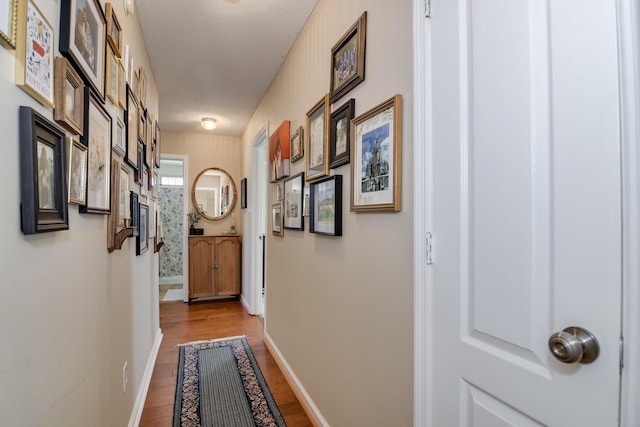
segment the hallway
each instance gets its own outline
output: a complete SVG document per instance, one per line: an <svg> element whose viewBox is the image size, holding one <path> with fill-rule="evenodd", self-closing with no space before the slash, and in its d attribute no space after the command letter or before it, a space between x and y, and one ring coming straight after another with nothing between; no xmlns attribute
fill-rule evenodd
<svg viewBox="0 0 640 427"><path fill-rule="evenodd" d="M166 302L160 304L160 326L164 335L158 354L141 421L140 426L158 427L171 426L172 422L178 355L177 345L192 341L213 339L231 336L245 335L252 349L281 413L289 427L312 425L299 402L263 342L263 325L259 318L250 316L238 300L194 302L190 305L180 302Z"/></svg>

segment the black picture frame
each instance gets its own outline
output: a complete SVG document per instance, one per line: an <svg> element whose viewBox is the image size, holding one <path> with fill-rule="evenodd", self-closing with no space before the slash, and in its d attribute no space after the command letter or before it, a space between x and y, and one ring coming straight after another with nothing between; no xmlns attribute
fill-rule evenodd
<svg viewBox="0 0 640 427"><path fill-rule="evenodd" d="M127 84L126 88L127 94L127 102L126 106L127 110L125 116L125 121L127 130L126 147L126 154L125 158L128 165L132 167L137 173L138 167L138 158L137 154L138 140L138 104L134 93L131 87Z"/></svg>
<svg viewBox="0 0 640 427"><path fill-rule="evenodd" d="M144 160L145 150L143 142L138 138L137 145L137 166L134 171L134 179L137 184L141 185L145 184L144 179L144 173L146 169L144 165Z"/></svg>
<svg viewBox="0 0 640 427"><path fill-rule="evenodd" d="M282 211L284 228L294 230L304 230L303 205L304 176L304 172L300 172L300 173L285 179L283 183L284 188L283 213Z"/></svg>
<svg viewBox="0 0 640 427"><path fill-rule="evenodd" d="M335 102L365 80L366 44L366 34L367 12L365 11L358 19L332 48L331 53L330 97L331 103Z"/></svg>
<svg viewBox="0 0 640 427"><path fill-rule="evenodd" d="M138 206L139 233L136 237L136 256L141 255L147 252L149 248L149 207L147 204L139 203Z"/></svg>
<svg viewBox="0 0 640 427"><path fill-rule="evenodd" d="M139 233L139 201L137 192L131 191L130 194L130 204L131 226L133 232L132 236L137 237Z"/></svg>
<svg viewBox="0 0 640 427"><path fill-rule="evenodd" d="M241 209L246 209L247 207L247 178L242 178L241 181Z"/></svg>
<svg viewBox="0 0 640 427"><path fill-rule="evenodd" d="M112 152L112 118L95 92L86 85L85 89L83 134L79 141L88 148L88 155L86 197L85 205L80 206L79 213L106 214L111 214L111 174Z"/></svg>
<svg viewBox="0 0 640 427"><path fill-rule="evenodd" d="M107 24L103 10L98 0L85 0L86 9L82 12L88 17L82 21L91 27L89 33L94 38L88 45L76 43L76 28L81 25L78 21L78 0L62 0L60 14L60 32L59 49L60 53L71 61L82 76L84 81L92 88L103 102L105 98L105 66L107 41L106 40L106 28ZM95 51L88 51L91 47Z"/></svg>
<svg viewBox="0 0 640 427"><path fill-rule="evenodd" d="M329 152L330 168L335 168L350 163L350 123L355 114L355 99L352 98L331 114L330 125L330 143Z"/></svg>
<svg viewBox="0 0 640 427"><path fill-rule="evenodd" d="M333 236L342 236L342 175L333 175L310 183L310 222L309 227L311 233Z"/></svg>
<svg viewBox="0 0 640 427"><path fill-rule="evenodd" d="M21 218L21 230L25 235L69 229L67 196L65 132L53 123L30 107L20 106L19 110L20 136Z"/></svg>

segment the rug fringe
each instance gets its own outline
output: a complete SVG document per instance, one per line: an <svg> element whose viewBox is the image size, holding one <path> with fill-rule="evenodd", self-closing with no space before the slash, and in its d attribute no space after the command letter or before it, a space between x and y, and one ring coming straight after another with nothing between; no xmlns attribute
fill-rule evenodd
<svg viewBox="0 0 640 427"><path fill-rule="evenodd" d="M212 342L216 342L230 340L243 338L247 339L245 335L239 335L241 336L236 336L220 338L208 340L201 340L189 342L187 343L179 344L178 343L176 347L180 347L192 345Z"/></svg>

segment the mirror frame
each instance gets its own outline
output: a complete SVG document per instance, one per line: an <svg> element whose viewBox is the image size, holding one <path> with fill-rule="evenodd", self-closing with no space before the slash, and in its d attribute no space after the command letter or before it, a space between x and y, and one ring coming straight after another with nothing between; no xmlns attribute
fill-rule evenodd
<svg viewBox="0 0 640 427"><path fill-rule="evenodd" d="M215 167L211 167L203 170L197 175L193 182L191 190L191 197L193 206L200 214L203 218L214 221L223 219L230 215L233 211L237 202L237 191L235 182L230 174L225 170L221 168ZM233 190L233 198L231 204L229 208L223 215L215 216L208 215L200 209L196 199L196 191L197 183L204 174L210 171L218 171L228 176Z"/></svg>

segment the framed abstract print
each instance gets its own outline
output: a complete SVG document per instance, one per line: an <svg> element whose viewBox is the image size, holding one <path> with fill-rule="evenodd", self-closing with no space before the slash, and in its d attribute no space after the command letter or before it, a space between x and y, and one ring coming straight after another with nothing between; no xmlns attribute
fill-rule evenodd
<svg viewBox="0 0 640 427"><path fill-rule="evenodd" d="M351 165L351 211L361 212L400 211L401 205L402 108L402 95L396 95L352 120L351 132L352 142Z"/></svg>
<svg viewBox="0 0 640 427"><path fill-rule="evenodd" d="M322 234L334 236L342 236L342 175L333 175L335 176L326 177L310 184L310 232L318 234Z"/></svg>
<svg viewBox="0 0 640 427"><path fill-rule="evenodd" d="M112 137L112 127L111 116L105 109L102 103L89 87L85 87L85 123L83 135L81 141L88 149L88 168L86 205L80 207L80 213L90 213L109 214L111 209L110 200Z"/></svg>
<svg viewBox="0 0 640 427"><path fill-rule="evenodd" d="M16 40L16 58L15 62L16 72L16 84L40 103L48 107L54 106L54 55L55 51L54 40L54 29L32 0L20 0L18 10Z"/></svg>
<svg viewBox="0 0 640 427"><path fill-rule="evenodd" d="M284 180L284 229L304 230L304 221L302 217L303 207L304 172L301 172Z"/></svg>
<svg viewBox="0 0 640 427"><path fill-rule="evenodd" d="M99 0L61 0L59 49L61 53L77 66L83 76L100 98L104 100L105 64L106 36L106 23Z"/></svg>
<svg viewBox="0 0 640 427"><path fill-rule="evenodd" d="M68 229L68 206L67 193L65 132L30 107L21 106L19 110L20 176L21 200L21 229L24 235Z"/></svg>
<svg viewBox="0 0 640 427"><path fill-rule="evenodd" d="M68 188L68 202L82 206L86 204L87 161L87 148L73 137L66 137Z"/></svg>
<svg viewBox="0 0 640 427"><path fill-rule="evenodd" d="M331 50L331 66L330 95L331 103L335 102L365 80L366 29L367 17L366 10L360 17L333 47Z"/></svg>
<svg viewBox="0 0 640 427"><path fill-rule="evenodd" d="M305 166L306 178L309 181L329 174L329 128L330 110L329 93L322 98L306 113L307 145Z"/></svg>

